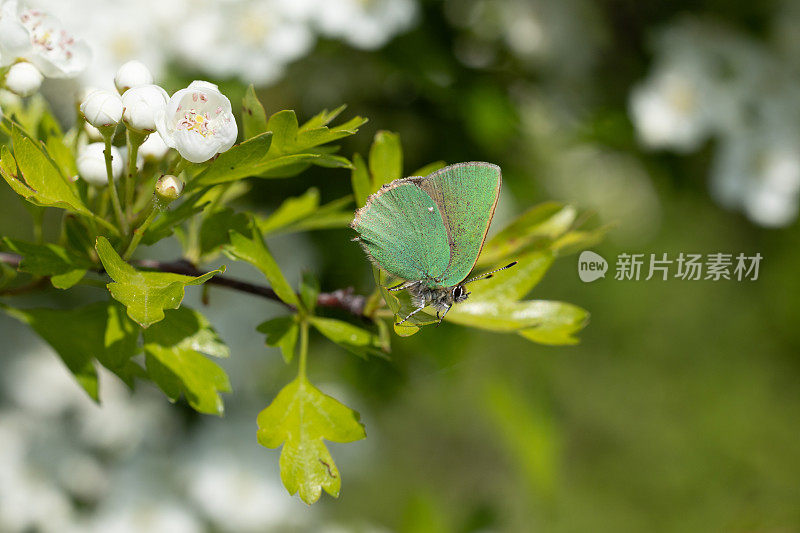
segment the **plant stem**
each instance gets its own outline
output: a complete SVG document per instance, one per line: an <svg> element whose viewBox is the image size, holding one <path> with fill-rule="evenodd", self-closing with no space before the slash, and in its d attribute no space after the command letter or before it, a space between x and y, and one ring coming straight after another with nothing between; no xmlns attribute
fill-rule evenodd
<svg viewBox="0 0 800 533"><path fill-rule="evenodd" d="M300 345L298 371L298 377L302 379L306 379L307 356L308 348L308 329L309 327L307 319L303 317L300 323Z"/></svg>
<svg viewBox="0 0 800 533"><path fill-rule="evenodd" d="M104 136L105 146L104 154L108 183L108 189L110 194L113 207L119 224L123 234L127 234L129 230L127 222L123 213L116 185L113 178L111 146L112 135L109 135Z"/></svg>
<svg viewBox="0 0 800 533"><path fill-rule="evenodd" d="M125 196L124 197L124 203L126 210L126 215L129 220L132 219L133 211L135 178L139 174L136 166L139 148L147 136L140 133L132 132L129 128L126 132L126 141L128 153L128 170L126 174L124 185Z"/></svg>
<svg viewBox="0 0 800 533"><path fill-rule="evenodd" d="M136 228L133 232L131 240L123 255L123 259L127 261L132 255L138 246L145 232L160 212L154 201L150 206L150 210L147 216L140 226Z"/></svg>

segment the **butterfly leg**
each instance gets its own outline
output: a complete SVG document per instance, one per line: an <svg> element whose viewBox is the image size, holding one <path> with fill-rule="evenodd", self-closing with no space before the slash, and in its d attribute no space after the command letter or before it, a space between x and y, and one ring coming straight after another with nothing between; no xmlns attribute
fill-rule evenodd
<svg viewBox="0 0 800 533"><path fill-rule="evenodd" d="M393 291L391 292L402 290L410 287L416 284L416 282L414 282L406 281L392 287L387 288L388 291Z"/></svg>
<svg viewBox="0 0 800 533"><path fill-rule="evenodd" d="M424 306L420 307L419 307L413 311L407 316L400 321L401 322L396 323L396 325L400 325L407 321L409 319L414 315L420 311L424 309Z"/></svg>
<svg viewBox="0 0 800 533"><path fill-rule="evenodd" d="M439 318L439 320L437 324L437 327L441 324L445 316L451 308L452 306L452 304L451 304L444 310L444 314L443 312L440 318L439 316L439 312L437 312L437 318Z"/></svg>

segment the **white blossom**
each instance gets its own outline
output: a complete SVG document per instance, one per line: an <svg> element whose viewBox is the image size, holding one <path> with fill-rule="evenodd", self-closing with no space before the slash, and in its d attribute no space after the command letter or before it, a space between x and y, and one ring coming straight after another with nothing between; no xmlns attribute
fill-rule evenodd
<svg viewBox="0 0 800 533"><path fill-rule="evenodd" d="M235 143L238 131L228 98L206 82L195 81L186 88L178 91L171 97L164 111L159 113L156 120L157 129L165 144L175 149L188 161L198 163L206 161L218 153L225 152Z"/></svg>
<svg viewBox="0 0 800 533"><path fill-rule="evenodd" d="M154 80L152 73L145 64L137 60L131 60L122 65L117 71L114 78L114 82L117 89L121 94L134 87L149 85L153 84Z"/></svg>
<svg viewBox="0 0 800 533"><path fill-rule="evenodd" d="M171 148L166 145L160 135L151 133L139 147L139 154L143 157L145 161L154 162L162 160L169 150Z"/></svg>
<svg viewBox="0 0 800 533"><path fill-rule="evenodd" d="M85 41L75 38L63 27L58 19L38 9L28 8L22 4L18 4L19 19L24 27L28 30L31 48L26 57L37 66L45 76L56 78L69 78L77 76L85 70L89 62L91 56L89 48Z"/></svg>
<svg viewBox="0 0 800 533"><path fill-rule="evenodd" d="M105 148L104 143L99 142L86 145L80 148L76 162L78 171L80 177L89 183L96 186L102 186L108 183L104 152ZM117 148L112 146L111 148L112 164L112 174L115 181L122 175L124 165L122 156Z"/></svg>
<svg viewBox="0 0 800 533"><path fill-rule="evenodd" d="M123 121L129 128L141 132L151 133L156 131L156 116L164 111L169 98L165 90L157 85L149 84L134 87L127 90L122 94L123 114Z"/></svg>
<svg viewBox="0 0 800 533"><path fill-rule="evenodd" d="M6 75L5 84L6 82L6 88L23 97L32 95L38 91L43 81L43 77L40 71L32 64L28 62L19 62L11 66Z"/></svg>
<svg viewBox="0 0 800 533"><path fill-rule="evenodd" d="M118 94L105 90L96 90L88 95L81 104L80 110L87 122L99 129L106 128L118 124L122 117L123 113L123 103L121 98Z"/></svg>

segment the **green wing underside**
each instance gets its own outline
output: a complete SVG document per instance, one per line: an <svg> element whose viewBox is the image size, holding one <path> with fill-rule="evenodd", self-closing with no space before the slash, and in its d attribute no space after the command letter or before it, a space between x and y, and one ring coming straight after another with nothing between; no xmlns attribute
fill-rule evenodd
<svg viewBox="0 0 800 533"><path fill-rule="evenodd" d="M364 207L358 210L351 226L359 233L359 241L371 259L390 274L403 279L427 281L429 287L451 287L463 281L474 267L481 250L497 202L501 180L499 167L486 163L462 163L447 167L424 178L414 177L394 181L371 196Z"/></svg>
<svg viewBox="0 0 800 533"><path fill-rule="evenodd" d="M492 219L498 198L501 184L501 172L499 167L493 164L478 162L470 162L452 165L444 168L419 181L419 186L428 194L441 210L443 222L449 239L451 257L447 268L440 278L441 285L447 287L453 286L464 280L472 270L482 249L485 237Z"/></svg>
<svg viewBox="0 0 800 533"><path fill-rule="evenodd" d="M450 256L447 235L440 211L429 195L411 181L396 180L370 197L365 207L357 211L352 227L359 233L359 241L372 260L392 275L407 280L422 280L439 278L448 267Z"/></svg>

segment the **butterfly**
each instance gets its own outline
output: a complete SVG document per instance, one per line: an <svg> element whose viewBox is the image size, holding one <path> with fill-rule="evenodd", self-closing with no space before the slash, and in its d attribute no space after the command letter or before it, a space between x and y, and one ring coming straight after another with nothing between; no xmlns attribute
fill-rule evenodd
<svg viewBox="0 0 800 533"><path fill-rule="evenodd" d="M514 266L516 262L496 270L468 279L482 249L497 203L502 180L500 167L484 162L466 162L447 166L425 177L412 177L397 179L385 185L367 199L365 206L357 210L350 226L359 234L356 238L372 262L390 274L406 281L387 290L394 291L408 289L415 309L397 324L401 324L431 304L437 311L438 326L454 304L465 301L470 294L464 286L474 281L491 277L494 273Z"/></svg>

